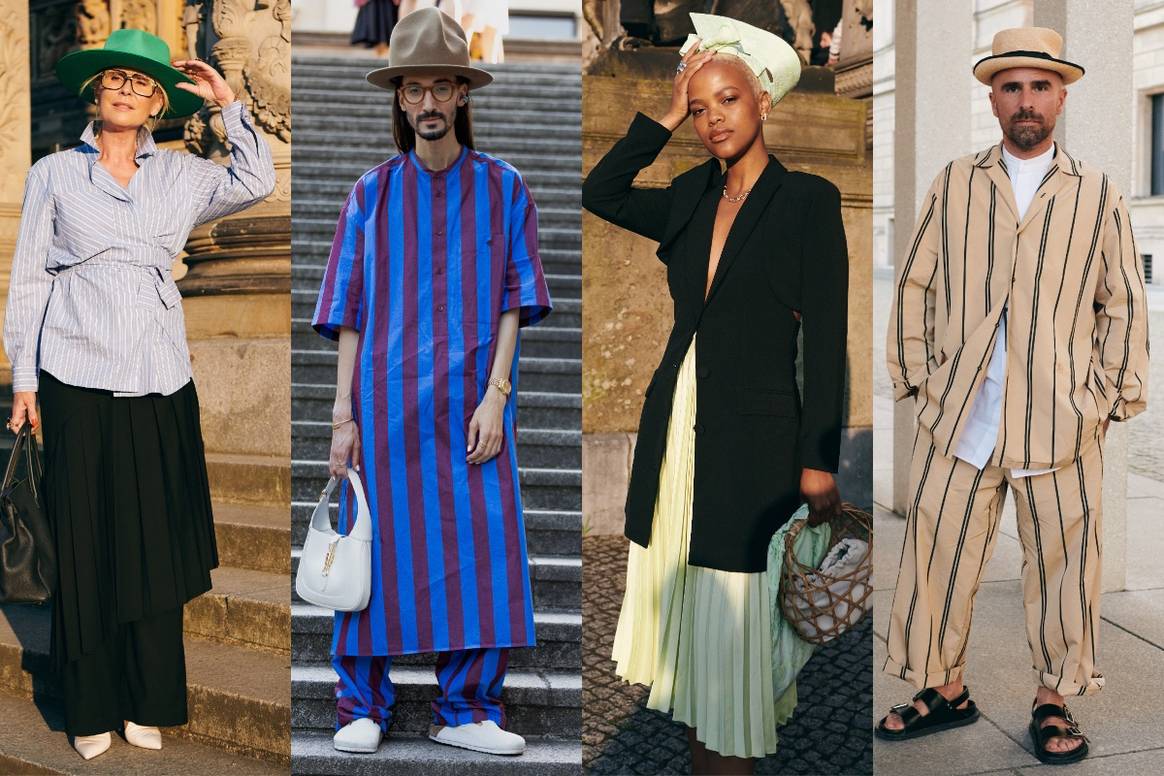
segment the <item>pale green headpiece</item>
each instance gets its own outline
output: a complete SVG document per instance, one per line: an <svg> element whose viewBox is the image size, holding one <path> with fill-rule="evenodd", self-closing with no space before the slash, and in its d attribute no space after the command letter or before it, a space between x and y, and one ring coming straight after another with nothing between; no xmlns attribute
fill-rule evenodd
<svg viewBox="0 0 1164 776"><path fill-rule="evenodd" d="M685 55L699 38L699 50L733 55L745 62L770 96L773 106L798 83L801 72L801 59L791 46L777 35L729 17L698 13L689 13L696 32L689 36L680 51L680 55Z"/></svg>

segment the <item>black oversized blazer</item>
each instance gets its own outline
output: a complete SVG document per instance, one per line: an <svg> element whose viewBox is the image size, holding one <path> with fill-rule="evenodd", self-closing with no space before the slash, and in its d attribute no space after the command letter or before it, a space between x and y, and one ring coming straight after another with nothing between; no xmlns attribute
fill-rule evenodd
<svg viewBox="0 0 1164 776"><path fill-rule="evenodd" d="M848 262L838 188L819 176L788 171L772 156L732 224L705 304L712 223L693 224L692 216L706 192L724 187L719 161L713 159L675 178L667 189L634 188L636 173L652 163L671 137L668 129L639 113L625 136L596 164L583 184L582 206L603 219L660 243L657 255L666 264L668 287L674 303L674 324L659 366L646 389L626 505L625 536L640 545L648 546L675 386L680 365L695 333L697 390L693 517L688 563L740 573L764 571L769 539L800 505L799 479L802 467L837 471L843 407L847 329ZM796 379L797 334L803 324L804 402L799 401Z"/></svg>

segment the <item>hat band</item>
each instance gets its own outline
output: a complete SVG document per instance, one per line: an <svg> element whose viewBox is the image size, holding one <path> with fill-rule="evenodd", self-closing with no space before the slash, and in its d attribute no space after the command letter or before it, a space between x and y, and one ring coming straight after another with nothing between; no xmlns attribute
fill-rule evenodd
<svg viewBox="0 0 1164 776"><path fill-rule="evenodd" d="M1054 57L1043 51L1021 50L1015 50L985 57L976 64L974 69L989 61L998 59L1009 58L1034 58L1056 63L1077 69L1082 73L1086 72L1083 67L1074 63Z"/></svg>

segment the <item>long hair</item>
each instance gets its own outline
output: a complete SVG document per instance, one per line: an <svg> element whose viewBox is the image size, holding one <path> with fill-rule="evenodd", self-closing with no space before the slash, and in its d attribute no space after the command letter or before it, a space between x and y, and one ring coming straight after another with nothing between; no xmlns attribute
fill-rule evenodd
<svg viewBox="0 0 1164 776"><path fill-rule="evenodd" d="M406 113L401 103L399 87L400 83L397 78L397 88L394 92L393 115L393 138L400 153L408 153L416 147L416 135L415 131L408 122ZM470 107L468 103L458 106L454 117L453 128L457 141L462 145L475 150Z"/></svg>

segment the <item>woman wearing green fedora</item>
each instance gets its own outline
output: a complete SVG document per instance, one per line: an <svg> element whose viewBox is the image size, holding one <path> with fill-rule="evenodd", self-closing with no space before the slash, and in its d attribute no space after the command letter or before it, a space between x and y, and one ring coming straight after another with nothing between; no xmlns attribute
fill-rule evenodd
<svg viewBox="0 0 1164 776"><path fill-rule="evenodd" d="M166 42L139 29L113 31L103 48L71 52L56 64L60 82L96 105L96 119L85 129L78 147L41 158L29 171L4 326L4 346L13 367L14 402L9 429L38 425L37 399L44 413L44 496L59 561L50 651L60 674L67 730L85 760L102 753L111 746L111 731L122 729L130 745L161 748L159 728L187 722L185 667L182 633L184 603L209 589L217 555L206 466L180 296L170 270L193 227L251 206L271 194L276 179L269 150L226 82L212 67L198 60L171 61ZM154 120L191 115L207 101L219 106L231 150L230 166L155 146L151 133Z"/></svg>

